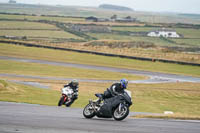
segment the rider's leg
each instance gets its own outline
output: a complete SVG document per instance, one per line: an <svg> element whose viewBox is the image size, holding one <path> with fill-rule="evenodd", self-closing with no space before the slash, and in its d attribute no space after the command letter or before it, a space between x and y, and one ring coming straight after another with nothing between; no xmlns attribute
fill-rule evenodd
<svg viewBox="0 0 200 133"><path fill-rule="evenodd" d="M71 101L66 104L66 107L70 107L73 102L77 99L78 99L78 96L74 96L71 100Z"/></svg>
<svg viewBox="0 0 200 133"><path fill-rule="evenodd" d="M104 99L112 97L111 93L107 90L103 92L105 93L102 95L103 100Z"/></svg>

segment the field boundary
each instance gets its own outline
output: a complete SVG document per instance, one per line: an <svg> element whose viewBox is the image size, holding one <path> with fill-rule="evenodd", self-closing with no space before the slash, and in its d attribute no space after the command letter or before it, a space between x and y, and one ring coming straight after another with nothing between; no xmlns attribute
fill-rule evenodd
<svg viewBox="0 0 200 133"><path fill-rule="evenodd" d="M131 59L147 61L156 62L156 61L165 63L169 63L185 65L198 66L200 66L200 64L194 63L185 62L169 60L160 59L150 58L139 57L131 56L122 55L106 53L92 51L82 50L67 48L62 48L50 46L46 46L38 44L22 42L15 41L9 40L0 40L0 43L4 43L17 45L21 45L29 47L35 47L44 48L60 50L67 51L77 52L82 53L86 53L98 55L113 57L117 57L122 58Z"/></svg>

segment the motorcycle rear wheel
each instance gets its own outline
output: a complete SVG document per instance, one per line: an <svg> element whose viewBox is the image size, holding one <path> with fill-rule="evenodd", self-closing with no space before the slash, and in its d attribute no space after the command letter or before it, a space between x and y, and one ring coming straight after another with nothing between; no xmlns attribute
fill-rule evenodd
<svg viewBox="0 0 200 133"><path fill-rule="evenodd" d="M129 112L129 108L126 106L124 106L121 111L119 111L119 107L114 110L113 114L113 118L118 121L120 121L124 119L128 116Z"/></svg>
<svg viewBox="0 0 200 133"><path fill-rule="evenodd" d="M95 112L92 108L91 110L90 107L93 108L91 106L93 105L89 104L87 105L86 105L83 111L83 114L85 118L93 118L95 116Z"/></svg>

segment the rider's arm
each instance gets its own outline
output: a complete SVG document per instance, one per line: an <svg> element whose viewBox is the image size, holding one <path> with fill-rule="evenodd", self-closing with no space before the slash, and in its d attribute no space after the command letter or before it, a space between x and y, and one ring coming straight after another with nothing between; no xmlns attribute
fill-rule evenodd
<svg viewBox="0 0 200 133"><path fill-rule="evenodd" d="M66 84L65 86L64 84L64 87L68 87L69 85L70 84Z"/></svg>
<svg viewBox="0 0 200 133"><path fill-rule="evenodd" d="M69 83L63 86L66 87L71 87L72 85L71 81L70 83Z"/></svg>
<svg viewBox="0 0 200 133"><path fill-rule="evenodd" d="M74 91L74 92L78 92L79 91L78 86Z"/></svg>
<svg viewBox="0 0 200 133"><path fill-rule="evenodd" d="M118 95L119 94L117 88L117 86L116 85L112 85L114 86L110 86L112 87L110 88L112 92L113 95Z"/></svg>

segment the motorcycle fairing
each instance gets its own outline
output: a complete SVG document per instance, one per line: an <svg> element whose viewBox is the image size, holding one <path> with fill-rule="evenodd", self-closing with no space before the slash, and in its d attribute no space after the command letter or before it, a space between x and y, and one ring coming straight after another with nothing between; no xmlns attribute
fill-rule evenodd
<svg viewBox="0 0 200 133"><path fill-rule="evenodd" d="M109 98L104 100L104 104L100 107L100 109L97 113L96 115L99 117L108 118L112 118L113 109L117 107L121 101L121 100L120 96L114 96L116 97Z"/></svg>

